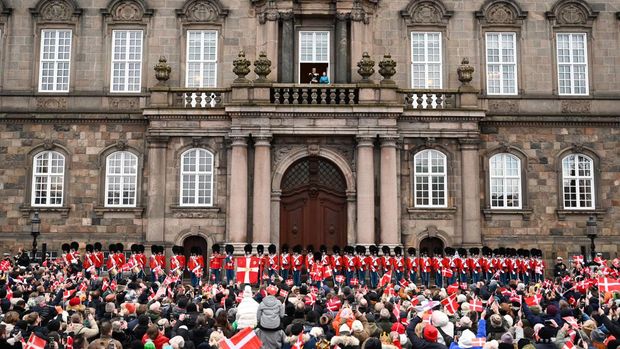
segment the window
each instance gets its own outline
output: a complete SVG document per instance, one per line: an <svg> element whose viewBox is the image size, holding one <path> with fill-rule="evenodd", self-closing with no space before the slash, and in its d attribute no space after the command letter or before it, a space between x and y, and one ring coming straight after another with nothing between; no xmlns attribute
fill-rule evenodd
<svg viewBox="0 0 620 349"><path fill-rule="evenodd" d="M511 154L502 153L497 154L490 158L489 162L490 168L490 205L492 209L521 208L521 164L519 158Z"/></svg>
<svg viewBox="0 0 620 349"><path fill-rule="evenodd" d="M313 82L314 78L317 83L320 76L324 72L329 75L329 57L330 59L329 39L330 33L327 31L300 31L299 34L300 39L299 52L299 75L300 73L299 79L300 83L309 83Z"/></svg>
<svg viewBox="0 0 620 349"><path fill-rule="evenodd" d="M587 58L586 33L557 33L557 52L559 95L586 95L589 93L588 88L588 75L587 71L588 67Z"/></svg>
<svg viewBox="0 0 620 349"><path fill-rule="evenodd" d="M216 87L217 79L217 47L218 31L187 31L187 66L186 87Z"/></svg>
<svg viewBox="0 0 620 349"><path fill-rule="evenodd" d="M426 89L437 88L442 88L442 60L441 37L441 33L437 32L411 32L411 60L412 82L412 88Z"/></svg>
<svg viewBox="0 0 620 349"><path fill-rule="evenodd" d="M565 209L594 209L594 180L593 167L594 163L591 158L582 154L571 154L563 158L562 162L563 200Z"/></svg>
<svg viewBox="0 0 620 349"><path fill-rule="evenodd" d="M182 156L181 172L180 201L180 206L211 206L213 203L213 154L204 149L192 149L185 152Z"/></svg>
<svg viewBox="0 0 620 349"><path fill-rule="evenodd" d="M106 207L136 207L138 159L134 154L126 151L119 151L111 154L106 158L106 190L105 203Z"/></svg>
<svg viewBox="0 0 620 349"><path fill-rule="evenodd" d="M143 34L142 30L113 30L112 47L111 92L141 92L142 46Z"/></svg>
<svg viewBox="0 0 620 349"><path fill-rule="evenodd" d="M517 76L516 53L516 33L498 33L490 32L486 34L486 51L487 73L487 94L509 95L513 95L517 94Z"/></svg>
<svg viewBox="0 0 620 349"><path fill-rule="evenodd" d="M41 34L40 59L39 92L69 92L69 83L71 52L72 30L58 30L42 30Z"/></svg>
<svg viewBox="0 0 620 349"><path fill-rule="evenodd" d="M53 151L45 151L36 155L33 160L32 202L31 200L31 206L62 206L63 202L64 173L65 171L65 157L60 153Z"/></svg>
<svg viewBox="0 0 620 349"><path fill-rule="evenodd" d="M415 196L415 203L417 207L446 207L446 156L441 152L434 150L425 150L416 154L414 158L414 164L415 174L414 178Z"/></svg>

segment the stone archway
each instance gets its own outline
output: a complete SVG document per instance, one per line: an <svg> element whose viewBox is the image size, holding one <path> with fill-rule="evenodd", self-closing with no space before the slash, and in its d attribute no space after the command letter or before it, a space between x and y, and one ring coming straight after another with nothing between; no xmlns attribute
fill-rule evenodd
<svg viewBox="0 0 620 349"><path fill-rule="evenodd" d="M346 226L347 234L347 243L354 244L357 239L355 233L356 211L356 187L354 175L349 163L342 155L335 151L327 148L323 148L316 145L312 145L307 147L297 147L292 150L278 163L274 167L272 183L271 218L271 232L270 241L275 242L280 242L280 209L282 190L282 182L285 174L289 167L301 159L311 156L325 158L334 164L339 170L343 176L346 184L346 200L347 222Z"/></svg>

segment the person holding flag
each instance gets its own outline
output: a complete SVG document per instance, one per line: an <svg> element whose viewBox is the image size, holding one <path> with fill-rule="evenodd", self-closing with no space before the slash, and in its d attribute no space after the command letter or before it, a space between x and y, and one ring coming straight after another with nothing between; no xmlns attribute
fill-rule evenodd
<svg viewBox="0 0 620 349"><path fill-rule="evenodd" d="M417 282L417 278L419 265L417 256L416 255L416 249L413 247L409 247L407 251L408 255L406 259L406 268L408 275L408 279L411 283L416 284Z"/></svg>
<svg viewBox="0 0 620 349"><path fill-rule="evenodd" d="M259 258L252 254L252 245L247 243L244 247L245 256L237 257L236 261L237 265L237 275L236 281L241 284L252 285L257 285L259 281Z"/></svg>
<svg viewBox="0 0 620 349"><path fill-rule="evenodd" d="M204 258L202 254L202 250L199 246L193 246L190 251L191 254L187 266L191 276L191 283L193 287L197 287L199 284L203 274L204 270Z"/></svg>
<svg viewBox="0 0 620 349"><path fill-rule="evenodd" d="M221 282L221 275L222 262L224 258L221 254L221 249L219 244L212 244L212 253L209 259L210 279L213 284L217 284Z"/></svg>
<svg viewBox="0 0 620 349"><path fill-rule="evenodd" d="M182 246L176 245L172 247L173 256L170 257L170 274L179 278L179 281L182 281L184 272L186 267L186 259L184 255L184 250Z"/></svg>
<svg viewBox="0 0 620 349"><path fill-rule="evenodd" d="M291 267L291 256L289 253L289 248L287 244L283 244L281 248L280 259L280 264L279 262L280 268L280 275L284 280L288 280Z"/></svg>
<svg viewBox="0 0 620 349"><path fill-rule="evenodd" d="M351 280L357 278L356 267L356 258L354 255L354 248L351 246L345 246L344 251L345 254L343 259L344 261L344 271L346 279L346 285L349 286L351 285Z"/></svg>
<svg viewBox="0 0 620 349"><path fill-rule="evenodd" d="M313 257L314 263L312 263L311 269L309 272L309 277L313 284L318 288L322 288L325 277L324 276L324 267L321 261L322 256L321 252L315 252L312 257Z"/></svg>

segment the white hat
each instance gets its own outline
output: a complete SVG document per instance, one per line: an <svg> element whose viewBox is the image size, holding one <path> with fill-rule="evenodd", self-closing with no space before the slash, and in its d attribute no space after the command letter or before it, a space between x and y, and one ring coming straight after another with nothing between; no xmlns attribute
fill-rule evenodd
<svg viewBox="0 0 620 349"><path fill-rule="evenodd" d="M343 332L349 333L350 335L351 331L347 324L346 323L342 325L341 325L339 329L339 331L342 335Z"/></svg>
<svg viewBox="0 0 620 349"><path fill-rule="evenodd" d="M252 291L251 286L247 285L246 285L243 292L243 297L252 297Z"/></svg>
<svg viewBox="0 0 620 349"><path fill-rule="evenodd" d="M363 327L362 323L358 320L354 320L351 326L352 331L354 332L358 332L363 331Z"/></svg>
<svg viewBox="0 0 620 349"><path fill-rule="evenodd" d="M174 348L183 348L185 343L184 338L180 336L175 336L169 340L170 345Z"/></svg>
<svg viewBox="0 0 620 349"><path fill-rule="evenodd" d="M472 341L475 337L476 338L475 334L471 331L467 329L465 330L464 330L459 338L458 343L458 347L461 348L471 348L472 346Z"/></svg>

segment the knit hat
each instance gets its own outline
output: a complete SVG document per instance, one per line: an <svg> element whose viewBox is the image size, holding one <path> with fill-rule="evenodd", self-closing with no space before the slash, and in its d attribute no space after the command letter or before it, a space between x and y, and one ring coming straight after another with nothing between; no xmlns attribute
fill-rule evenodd
<svg viewBox="0 0 620 349"><path fill-rule="evenodd" d="M508 326L508 327L512 327L514 322L513 318L509 315L507 314L503 316L503 318L506 322Z"/></svg>
<svg viewBox="0 0 620 349"><path fill-rule="evenodd" d="M600 330L601 329L597 329L593 331L592 331L590 335L592 342L602 343L604 342L606 337L605 333Z"/></svg>
<svg viewBox="0 0 620 349"><path fill-rule="evenodd" d="M134 314L136 311L136 305L133 303L124 303L124 306L128 314Z"/></svg>
<svg viewBox="0 0 620 349"><path fill-rule="evenodd" d="M558 311L558 310L557 306L551 304L547 307L546 312L549 316L554 317L557 315Z"/></svg>
<svg viewBox="0 0 620 349"><path fill-rule="evenodd" d="M79 298L77 297L72 297L69 302L69 306L74 307L78 306L81 303Z"/></svg>
<svg viewBox="0 0 620 349"><path fill-rule="evenodd" d="M390 317L390 315L389 310L384 308L385 309L381 309L380 314L380 318L385 319L389 319Z"/></svg>
<svg viewBox="0 0 620 349"><path fill-rule="evenodd" d="M251 286L247 285L246 285L243 292L243 297L252 297L252 291Z"/></svg>
<svg viewBox="0 0 620 349"><path fill-rule="evenodd" d="M183 337L177 335L169 340L169 344L174 348L183 348L185 343L185 341Z"/></svg>
<svg viewBox="0 0 620 349"><path fill-rule="evenodd" d="M468 313L470 310L470 304L466 302L464 303L462 303L461 306L460 306L463 313Z"/></svg>
<svg viewBox="0 0 620 349"><path fill-rule="evenodd" d="M157 301L156 301L149 306L149 310L153 312L160 312L161 307L161 303L160 303Z"/></svg>
<svg viewBox="0 0 620 349"><path fill-rule="evenodd" d="M459 321L458 324L460 327L464 327L471 328L472 324L472 323L471 319L467 316L463 316Z"/></svg>
<svg viewBox="0 0 620 349"><path fill-rule="evenodd" d="M363 327L362 323L358 320L354 320L351 326L351 330L354 332L359 332L363 331Z"/></svg>
<svg viewBox="0 0 620 349"><path fill-rule="evenodd" d="M514 339L511 333L507 332L508 333L505 333L501 336L500 343L504 343L513 344Z"/></svg>
<svg viewBox="0 0 620 349"><path fill-rule="evenodd" d="M496 327L501 327L502 325L502 319L500 315L498 314L492 314L490 318L491 326Z"/></svg>
<svg viewBox="0 0 620 349"><path fill-rule="evenodd" d="M474 333L472 331L468 330L464 330L461 335L458 341L458 347L461 348L471 348L472 346L472 340L476 337Z"/></svg>
<svg viewBox="0 0 620 349"><path fill-rule="evenodd" d="M273 285L271 285L267 287L266 290L269 295L275 296L277 294L278 290L277 286Z"/></svg>
<svg viewBox="0 0 620 349"><path fill-rule="evenodd" d="M342 335L343 333L350 334L351 332L351 331L348 325L345 323L346 324L342 324L339 329L339 333Z"/></svg>
<svg viewBox="0 0 620 349"><path fill-rule="evenodd" d="M155 349L155 344L150 340L148 340L144 345L144 349Z"/></svg>
<svg viewBox="0 0 620 349"><path fill-rule="evenodd" d="M426 327L425 325L423 332L423 336L426 341L432 342L436 342L438 337L438 333L437 328L431 325L427 325Z"/></svg>
<svg viewBox="0 0 620 349"><path fill-rule="evenodd" d="M110 313L114 312L115 308L116 308L114 303L110 302L108 303L106 303L104 308L105 312Z"/></svg>
<svg viewBox="0 0 620 349"><path fill-rule="evenodd" d="M391 328L391 331L394 331L398 333L399 334L404 334L405 332L405 326L401 323L400 323L396 322L398 323L394 323Z"/></svg>

